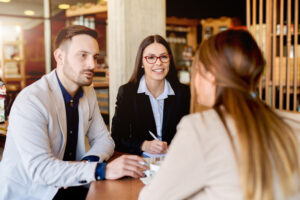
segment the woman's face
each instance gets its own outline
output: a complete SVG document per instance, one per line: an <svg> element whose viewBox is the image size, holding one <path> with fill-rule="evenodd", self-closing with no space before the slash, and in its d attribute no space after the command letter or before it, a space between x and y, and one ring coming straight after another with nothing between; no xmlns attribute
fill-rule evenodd
<svg viewBox="0 0 300 200"><path fill-rule="evenodd" d="M196 91L197 99L197 103L203 106L207 107L211 107L214 105L216 96L216 91L215 76L210 72L205 70L201 63L199 66L200 69L196 70L197 71L194 78L194 86ZM199 72L200 70L201 72L201 73Z"/></svg>
<svg viewBox="0 0 300 200"><path fill-rule="evenodd" d="M162 44L158 43L152 43L145 48L143 54L143 63L145 74L146 80L150 80L161 81L166 77L169 71L170 57L169 57L167 49Z"/></svg>

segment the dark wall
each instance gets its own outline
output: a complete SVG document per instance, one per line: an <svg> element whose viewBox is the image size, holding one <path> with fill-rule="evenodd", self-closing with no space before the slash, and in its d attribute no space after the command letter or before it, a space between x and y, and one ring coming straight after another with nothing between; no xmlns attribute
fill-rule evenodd
<svg viewBox="0 0 300 200"><path fill-rule="evenodd" d="M194 18L203 19L211 17L214 18L218 18L223 16L232 17L238 17L241 21L242 25L246 25L246 0L166 0L167 12L168 17L172 16L181 17Z"/></svg>

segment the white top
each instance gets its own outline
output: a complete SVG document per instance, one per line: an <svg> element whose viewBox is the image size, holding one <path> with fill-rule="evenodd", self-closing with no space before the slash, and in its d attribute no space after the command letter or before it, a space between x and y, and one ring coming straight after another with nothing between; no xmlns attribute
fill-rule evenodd
<svg viewBox="0 0 300 200"><path fill-rule="evenodd" d="M162 129L163 117L164 103L164 99L168 98L168 95L175 95L175 94L169 82L165 79L164 90L162 94L156 98L154 98L148 89L146 85L145 77L143 74L143 76L140 80L139 86L137 92L138 93L144 93L149 96L154 117L155 121L158 138L160 141L162 138Z"/></svg>
<svg viewBox="0 0 300 200"><path fill-rule="evenodd" d="M150 200L154 199L175 200L189 199L198 200L243 200L243 193L238 170L231 144L223 124L218 115L213 109L200 113L193 114L183 117L177 128L177 132L169 148L168 153L159 170L149 184L144 187L140 193L139 200ZM286 113L279 112L279 115L283 116L296 133L300 134L300 114ZM231 117L226 116L226 120L229 130L233 137L233 142L236 143L237 137L235 126ZM278 181L275 178L274 183L275 200L286 200L282 195ZM300 195L298 192L294 197L288 198L290 200L300 200Z"/></svg>

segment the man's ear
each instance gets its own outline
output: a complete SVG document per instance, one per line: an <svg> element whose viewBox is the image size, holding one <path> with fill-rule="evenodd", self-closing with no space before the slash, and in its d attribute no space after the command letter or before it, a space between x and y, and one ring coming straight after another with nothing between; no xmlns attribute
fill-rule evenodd
<svg viewBox="0 0 300 200"><path fill-rule="evenodd" d="M53 54L55 59L57 63L57 65L63 65L64 63L64 58L65 54L63 50L61 48L57 48L54 52Z"/></svg>

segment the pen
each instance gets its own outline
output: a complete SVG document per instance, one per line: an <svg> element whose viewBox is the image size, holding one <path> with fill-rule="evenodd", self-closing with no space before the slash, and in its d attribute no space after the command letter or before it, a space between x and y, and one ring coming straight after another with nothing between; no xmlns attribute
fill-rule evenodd
<svg viewBox="0 0 300 200"><path fill-rule="evenodd" d="M160 140L150 131L148 131L151 136L156 140ZM166 150L168 153L168 148Z"/></svg>
<svg viewBox="0 0 300 200"><path fill-rule="evenodd" d="M150 130L149 133L154 139L159 140Z"/></svg>
<svg viewBox="0 0 300 200"><path fill-rule="evenodd" d="M156 140L160 140L150 131L149 130L150 135ZM167 147L166 151L168 152L169 149Z"/></svg>

